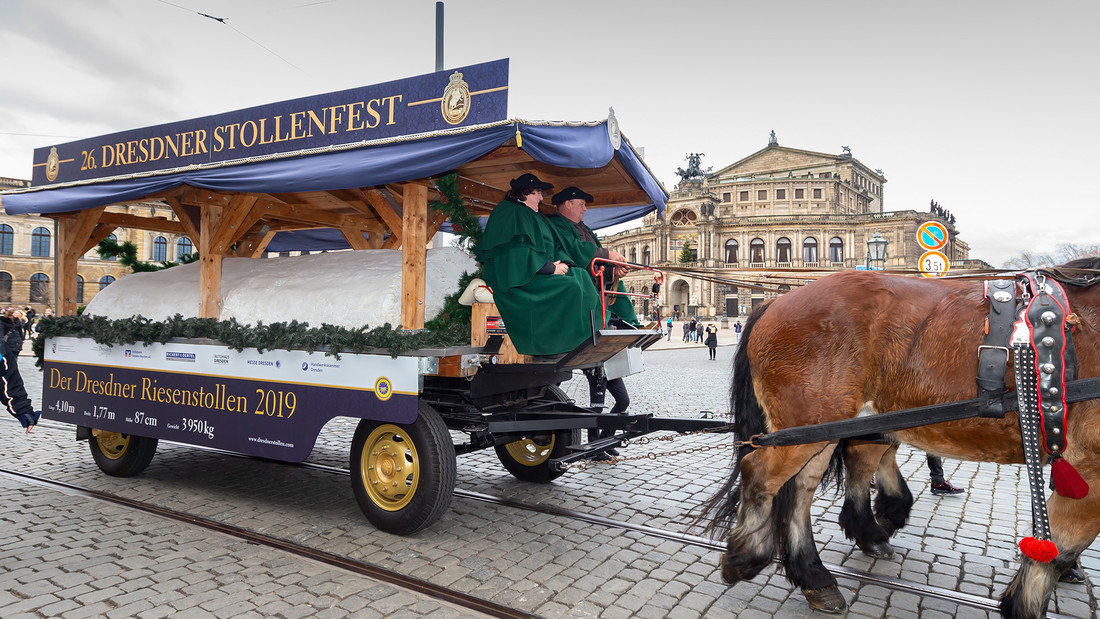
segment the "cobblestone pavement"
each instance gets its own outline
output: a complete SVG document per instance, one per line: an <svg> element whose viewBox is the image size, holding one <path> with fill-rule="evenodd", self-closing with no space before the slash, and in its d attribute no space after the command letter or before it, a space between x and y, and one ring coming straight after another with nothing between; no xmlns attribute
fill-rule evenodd
<svg viewBox="0 0 1100 619"><path fill-rule="evenodd" d="M0 421L0 466L160 505L367 562L546 617L702 617L791 618L815 616L778 570L770 567L752 581L728 587L717 572L718 553L686 542L457 497L441 520L427 530L405 538L376 531L360 514L346 476L162 443L150 467L134 479L102 475L68 425L44 424L27 437L13 420ZM0 617L107 616L263 617L336 616L379 617L462 616L470 613L397 587L168 520L0 477ZM980 596L998 596L1015 571L1016 541L1030 531L1027 484L1020 467L945 461L948 478L969 490L964 496L931 496L923 453L903 446L898 459L917 501L909 525L892 540L899 557L876 561L853 549L836 525L841 499L823 490L813 508L815 534L824 562ZM661 529L700 534L688 528L692 512L729 471L731 437L696 435L625 447L622 455L656 457L571 472L549 484L526 483L509 476L490 450L459 457L458 488L524 502L551 505ZM688 416L703 410L726 413L729 370L734 346L719 346L717 361L709 361L705 346L678 343L673 339L646 353L647 371L627 378L633 412ZM841 578L851 618L902 618L993 617L992 613ZM1088 585L1059 585L1051 611L1074 617L1093 617L1100 592L1100 542L1082 554ZM345 468L355 421L341 418L326 426L309 461ZM41 375L26 356L20 360L32 394L40 393ZM576 378L562 388L582 405L588 401L586 381Z"/></svg>

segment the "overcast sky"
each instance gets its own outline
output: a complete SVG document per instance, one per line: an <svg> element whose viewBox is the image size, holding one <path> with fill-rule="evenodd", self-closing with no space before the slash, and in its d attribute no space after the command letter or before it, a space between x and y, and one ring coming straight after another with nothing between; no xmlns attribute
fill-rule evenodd
<svg viewBox="0 0 1100 619"><path fill-rule="evenodd" d="M1022 250L1051 251L1060 243L1100 244L1099 200L1093 177L1100 168L1099 2L1092 1L1037 3L1012 0L891 2L562 0L542 1L446 0L445 66L450 68L510 57L509 117L533 120L600 120L613 106L625 136L640 149L658 178L671 190L687 153L704 153L703 166L720 169L766 146L772 129L783 146L836 154L848 145L856 159L885 173L885 210L926 210L933 199L956 216L960 237L971 245L971 256L998 265ZM34 147L429 73L435 69L435 1L429 0L0 0L0 176L29 178Z"/></svg>

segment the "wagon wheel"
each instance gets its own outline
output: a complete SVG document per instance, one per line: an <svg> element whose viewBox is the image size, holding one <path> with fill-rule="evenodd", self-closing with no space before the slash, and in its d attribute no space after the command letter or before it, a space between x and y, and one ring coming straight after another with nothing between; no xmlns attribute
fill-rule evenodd
<svg viewBox="0 0 1100 619"><path fill-rule="evenodd" d="M139 474L148 466L156 452L158 439L143 437L97 429L92 429L89 445L94 461L102 471L109 475L119 477L129 477Z"/></svg>
<svg viewBox="0 0 1100 619"><path fill-rule="evenodd" d="M495 447L498 458L507 470L516 478L526 481L542 483L551 481L563 475L565 471L553 470L550 465L551 460L565 455L570 444L581 443L581 434L579 429L565 429L531 434L509 443ZM549 386L548 391L550 396L560 402L566 402L570 399L558 386Z"/></svg>
<svg viewBox="0 0 1100 619"><path fill-rule="evenodd" d="M439 415L430 405L420 402L417 420L410 424L395 424L363 419L358 425L353 440L350 457L352 488L361 510L372 524L383 531L399 535L408 535L430 526L448 509L455 486L457 465L451 436Z"/></svg>

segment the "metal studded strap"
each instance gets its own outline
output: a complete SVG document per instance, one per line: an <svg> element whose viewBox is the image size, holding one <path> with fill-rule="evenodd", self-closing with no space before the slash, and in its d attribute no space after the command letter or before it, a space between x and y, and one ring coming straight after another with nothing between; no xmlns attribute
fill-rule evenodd
<svg viewBox="0 0 1100 619"><path fill-rule="evenodd" d="M1050 454L1061 455L1066 449L1065 422L1066 403L1065 398L1066 365L1065 358L1067 339L1066 318L1069 312L1068 301L1060 285L1056 282L1043 276L1027 273L1034 294L1024 313L1024 317L1031 331L1031 345L1034 355L1033 378L1036 385L1036 408L1040 421L1043 448Z"/></svg>
<svg viewBox="0 0 1100 619"><path fill-rule="evenodd" d="M1016 335L1013 339L1014 365L1019 412L1018 417L1029 484L1033 524L1033 537L1042 540L1050 540L1050 533L1044 485L1043 467L1041 463L1040 420L1037 404L1038 400L1036 374L1034 370L1034 352L1031 345L1029 329L1024 321L1019 321L1017 325Z"/></svg>

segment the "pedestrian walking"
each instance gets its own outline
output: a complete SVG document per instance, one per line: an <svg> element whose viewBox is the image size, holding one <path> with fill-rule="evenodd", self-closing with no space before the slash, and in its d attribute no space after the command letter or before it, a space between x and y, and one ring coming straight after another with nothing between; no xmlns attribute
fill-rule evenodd
<svg viewBox="0 0 1100 619"><path fill-rule="evenodd" d="M717 334L718 328L711 322L706 329L706 337L705 342L709 350L709 360L716 360Z"/></svg>
<svg viewBox="0 0 1100 619"><path fill-rule="evenodd" d="M742 330L742 325L739 320L735 323L734 330L735 344L739 344L741 334Z"/></svg>
<svg viewBox="0 0 1100 619"><path fill-rule="evenodd" d="M704 330L705 328L702 322L703 321L699 321L696 326L696 341L701 344L704 342Z"/></svg>
<svg viewBox="0 0 1100 619"><path fill-rule="evenodd" d="M667 326L666 330L668 335L666 341L670 341L671 339L671 335L673 327L673 322L671 318L670 317L667 321Z"/></svg>
<svg viewBox="0 0 1100 619"><path fill-rule="evenodd" d="M688 342L692 333L690 329L690 323L686 321L683 324L683 342Z"/></svg>

